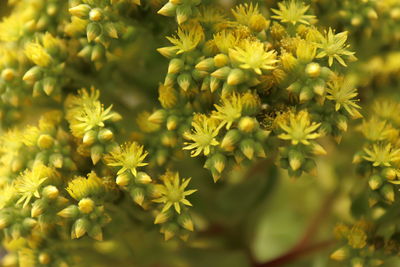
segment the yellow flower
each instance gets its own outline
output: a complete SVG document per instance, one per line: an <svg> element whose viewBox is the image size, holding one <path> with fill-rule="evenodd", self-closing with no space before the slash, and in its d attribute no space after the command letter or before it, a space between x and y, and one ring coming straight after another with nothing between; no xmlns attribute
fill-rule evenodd
<svg viewBox="0 0 400 267"><path fill-rule="evenodd" d="M148 165L148 163L144 163L143 161L148 154L146 151L143 151L143 146L142 146L135 142L127 143L117 148L105 156L106 165L116 167L121 167L117 173L118 175L128 170L135 176L137 175L137 168Z"/></svg>
<svg viewBox="0 0 400 267"><path fill-rule="evenodd" d="M252 3L249 4L245 3L244 5L240 5L236 7L236 8L232 10L232 13L237 21L241 24L249 26L254 31L258 32L264 29L268 26L268 22L260 13L258 8L258 4L253 5Z"/></svg>
<svg viewBox="0 0 400 267"><path fill-rule="evenodd" d="M156 188L156 193L162 196L152 201L159 203L163 203L164 205L162 212L163 213L167 211L173 206L176 212L179 214L181 213L181 205L192 206L192 205L185 197L192 194L198 190L185 190L189 183L191 178L181 180L179 177L179 173L175 172L167 171L161 178L163 182L163 185L158 185Z"/></svg>
<svg viewBox="0 0 400 267"><path fill-rule="evenodd" d="M29 42L25 47L25 53L28 58L37 65L42 67L46 67L49 66L52 60L51 56L49 55L44 47L36 41L35 43Z"/></svg>
<svg viewBox="0 0 400 267"><path fill-rule="evenodd" d="M15 186L16 190L20 197L17 203L23 203L23 207L29 204L29 203L33 197L40 198L40 192L43 187L47 181L52 180L59 178L55 170L39 163L40 164L35 164L32 170L27 170L18 177L15 181Z"/></svg>
<svg viewBox="0 0 400 267"><path fill-rule="evenodd" d="M221 126L226 125L226 129L230 129L230 128L234 122L240 118L242 114L242 106L243 106L241 97L238 93L233 93L233 94L226 96L222 98L222 104L220 105L214 105L217 110L217 111L213 112L212 114L212 118L214 118L220 121L221 121Z"/></svg>
<svg viewBox="0 0 400 267"><path fill-rule="evenodd" d="M150 116L152 114L146 111L143 111L137 115L136 122L139 128L142 132L148 133L155 132L159 130L161 125L160 124L149 121L148 119Z"/></svg>
<svg viewBox="0 0 400 267"><path fill-rule="evenodd" d="M368 121L364 120L361 125L360 129L363 134L368 140L376 142L376 141L380 141L387 140L392 136L393 136L395 129L389 125L386 121L376 118L378 117L373 117Z"/></svg>
<svg viewBox="0 0 400 267"><path fill-rule="evenodd" d="M98 177L96 173L93 171L87 175L87 178L80 176L76 177L68 183L68 185L66 189L70 196L76 200L80 200L84 198L96 196L102 196L105 191L105 186L102 179Z"/></svg>
<svg viewBox="0 0 400 267"><path fill-rule="evenodd" d="M5 17L0 24L0 40L2 41L11 42L16 41L23 36L24 32L24 27L25 19L22 18L21 13L15 13L9 17Z"/></svg>
<svg viewBox="0 0 400 267"><path fill-rule="evenodd" d="M347 78L335 76L328 84L327 93L327 99L332 100L336 102L335 106L335 110L338 111L342 107L354 118L358 118L363 117L357 109L362 108L356 103L359 99L354 99L358 94L357 89L353 87L353 83L351 78Z"/></svg>
<svg viewBox="0 0 400 267"><path fill-rule="evenodd" d="M189 143L185 142L184 150L191 150L191 156L194 157L198 156L202 152L207 156L210 152L212 146L217 146L219 143L215 138L218 134L221 127L219 121L213 118L210 118L203 114L195 114L192 123L192 125L194 128L191 133L187 132L183 135L185 139L193 141L193 143Z"/></svg>
<svg viewBox="0 0 400 267"><path fill-rule="evenodd" d="M14 205L15 201L18 197L14 184L7 184L0 189L0 209L10 205Z"/></svg>
<svg viewBox="0 0 400 267"><path fill-rule="evenodd" d="M115 121L120 119L120 115L115 112L111 112L112 106L105 109L98 99L99 97L99 91L92 87L89 93L86 89L80 90L78 95L74 96L70 95L67 99L65 105L67 110L66 115L66 119L69 121L72 134L78 138L82 138L86 132L94 128L99 127L104 127L107 120Z"/></svg>
<svg viewBox="0 0 400 267"><path fill-rule="evenodd" d="M309 6L303 3L296 0L289 0L291 1L286 1L283 3L278 3L279 10L277 9L272 9L273 13L277 14L272 16L271 17L279 20L284 23L290 23L294 25L298 23L302 23L307 25L311 24L308 22L316 17L312 15L305 15L305 14L309 8Z"/></svg>
<svg viewBox="0 0 400 267"><path fill-rule="evenodd" d="M105 109L103 105L99 102L95 102L90 106L85 106L80 110L80 114L75 116L75 121L70 126L73 134L77 137L82 137L86 132L91 130L96 127L103 127L105 126L104 122L112 118L115 115L111 111L112 105Z"/></svg>
<svg viewBox="0 0 400 267"><path fill-rule="evenodd" d="M400 109L400 103L396 101L388 99L380 99L382 100L375 101L373 105L373 110L374 114L375 114L382 119L387 120L398 125L400 125L400 116L398 116L398 112Z"/></svg>
<svg viewBox="0 0 400 267"><path fill-rule="evenodd" d="M276 55L275 51L266 51L264 44L258 41L251 41L247 39L243 41L236 47L229 49L229 57L234 61L239 63L240 68L247 69L251 69L260 76L262 74L262 70L271 70L275 68L275 63L279 61L276 60Z"/></svg>
<svg viewBox="0 0 400 267"><path fill-rule="evenodd" d="M354 52L349 51L346 49L350 46L346 44L347 36L348 32L343 32L335 34L331 27L328 31L329 32L325 32L325 38L321 39L317 45L322 51L317 54L316 58L321 58L328 57L329 66L333 65L333 60L336 59L342 66L347 66L345 62L340 56L346 56L351 59L355 59Z"/></svg>
<svg viewBox="0 0 400 267"><path fill-rule="evenodd" d="M221 53L223 53L228 54L229 50L230 49L235 47L240 41L240 36L236 35L234 31L228 30L224 30L217 33L213 36L213 41L216 46Z"/></svg>
<svg viewBox="0 0 400 267"><path fill-rule="evenodd" d="M280 128L286 132L278 135L279 138L285 140L291 140L291 143L294 145L301 143L305 145L309 145L311 143L307 140L317 139L316 138L320 137L320 134L315 132L321 124L310 121L309 113L303 110L295 114L290 112L289 118L285 121L279 121L278 123Z"/></svg>
<svg viewBox="0 0 400 267"><path fill-rule="evenodd" d="M179 54L191 51L195 49L199 43L203 41L205 36L204 37L204 32L200 24L196 23L189 23L182 26L180 26L177 32L177 36L171 37L167 37L168 40L173 44L174 44L174 47L178 49L177 54Z"/></svg>
<svg viewBox="0 0 400 267"><path fill-rule="evenodd" d="M368 161L372 162L374 167L381 166L387 166L387 167L391 166L393 162L396 162L400 160L400 149L392 147L393 146L389 143L385 145L381 144L380 145L376 144L373 144L372 149L365 147L364 151L366 154L363 158Z"/></svg>

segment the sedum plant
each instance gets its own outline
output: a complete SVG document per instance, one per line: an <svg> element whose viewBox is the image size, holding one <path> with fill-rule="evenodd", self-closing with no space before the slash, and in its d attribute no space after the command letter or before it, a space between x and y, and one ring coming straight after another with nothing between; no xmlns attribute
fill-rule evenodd
<svg viewBox="0 0 400 267"><path fill-rule="evenodd" d="M396 1L327 1L285 0L281 1L133 0L9 0L0 5L0 217L1 261L4 266L282 266L289 263L293 266L397 266L400 244L398 218L400 167L399 119L397 114L400 104L398 95L400 4ZM302 258L314 251L313 258ZM297 229L305 228L304 237Z"/></svg>

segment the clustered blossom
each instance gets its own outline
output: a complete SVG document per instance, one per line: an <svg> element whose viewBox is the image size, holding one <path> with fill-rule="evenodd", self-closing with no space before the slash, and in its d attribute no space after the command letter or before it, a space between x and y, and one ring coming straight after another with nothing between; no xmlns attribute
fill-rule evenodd
<svg viewBox="0 0 400 267"><path fill-rule="evenodd" d="M7 253L3 263L7 266L89 266L91 259L81 255L93 250L106 257L114 253L123 256L138 237L154 245L153 228L157 228L166 240L176 237L186 241L195 228L207 228L209 223L198 210L193 216L192 204L205 194L199 189L208 187L184 172L199 161L207 171L203 173L216 183L215 189L228 188L221 195L229 195L246 182L237 175L266 160L273 170L281 167L291 178L317 174L318 157L329 153L353 123L365 139L353 160L359 175L367 178L360 197L373 212L350 224L339 224L334 231L343 244L330 255L332 259L342 261L350 259L353 267L374 266L382 263L374 258L381 237L385 253L398 254L399 242L396 223L388 222L384 239L380 235L379 219L398 206L400 178L400 120L397 114L400 104L396 99L377 100L372 106L373 116L362 116L360 99L371 97L367 93L359 95L357 88L366 88L377 81L391 81L391 75L399 73L398 60L393 60L387 73L382 59L371 59L371 66L356 65L365 77L366 70L382 67L381 75L363 83L347 70L357 59L348 41L362 22L372 26L358 35L372 35L379 11L390 29L399 29L400 7L395 1L362 1L348 12L334 12L350 22L323 28L317 18L318 10L327 10L326 0L316 1L309 5L300 0L269 1L239 4L228 10L211 1L191 0L148 1L132 0L11 0L6 4L11 13L0 19L0 238ZM153 95L154 91L139 93L135 89L154 85L158 86L159 106L135 113L139 108L155 101L141 101L145 95ZM167 42L156 50L166 59L152 65L151 59L161 60L154 47L146 42ZM176 25L155 18L157 14L175 18ZM352 6L352 0L331 6ZM153 75L163 67L166 76ZM168 34L167 40L160 41L159 34ZM177 261L165 265L188 265ZM193 242L193 247L207 244Z"/></svg>

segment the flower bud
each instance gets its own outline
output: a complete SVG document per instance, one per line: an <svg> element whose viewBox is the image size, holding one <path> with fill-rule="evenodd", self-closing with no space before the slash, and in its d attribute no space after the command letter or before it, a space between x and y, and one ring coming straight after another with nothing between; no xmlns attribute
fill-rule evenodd
<svg viewBox="0 0 400 267"><path fill-rule="evenodd" d="M98 138L101 142L105 142L109 141L113 139L114 135L112 131L110 129L104 128L105 129L101 129L98 134Z"/></svg>
<svg viewBox="0 0 400 267"><path fill-rule="evenodd" d="M191 5L185 5L181 4L183 5L178 5L176 9L176 19L179 25L180 25L187 21L192 14L192 10L190 6Z"/></svg>
<svg viewBox="0 0 400 267"><path fill-rule="evenodd" d="M218 54L213 58L215 67L216 67L220 68L225 66L227 65L229 61L229 57L227 55L223 54Z"/></svg>
<svg viewBox="0 0 400 267"><path fill-rule="evenodd" d="M71 235L72 240L73 239L82 237L85 233L89 230L90 224L88 220L83 218L80 218L74 223Z"/></svg>
<svg viewBox="0 0 400 267"><path fill-rule="evenodd" d="M80 200L78 204L79 210L83 213L87 214L91 213L94 209L95 208L95 204L93 200L89 198L84 198Z"/></svg>
<svg viewBox="0 0 400 267"><path fill-rule="evenodd" d="M80 4L82 5L79 5L69 9L69 13L70 11L71 15L76 16L82 19L87 19L89 15L91 8L89 5L85 4Z"/></svg>
<svg viewBox="0 0 400 267"><path fill-rule="evenodd" d="M47 134L43 134L39 136L37 143L38 147L42 149L47 149L53 146L54 144L54 138L51 136Z"/></svg>
<svg viewBox="0 0 400 267"><path fill-rule="evenodd" d="M143 207L143 205L145 197L144 193L145 193L143 189L139 188L135 188L130 192L131 196L133 199L135 203L142 207Z"/></svg>
<svg viewBox="0 0 400 267"><path fill-rule="evenodd" d="M103 147L100 145L95 145L97 146L93 146L90 151L91 155L91 157L93 165L96 165L101 158L104 151Z"/></svg>
<svg viewBox="0 0 400 267"><path fill-rule="evenodd" d="M116 184L122 187L125 186L127 186L131 180L131 176L130 173L126 172L123 172L123 173L117 176L116 180Z"/></svg>
<svg viewBox="0 0 400 267"><path fill-rule="evenodd" d="M154 112L148 117L148 121L153 123L160 124L164 122L166 118L166 114L167 115L165 110L164 110L161 109Z"/></svg>
<svg viewBox="0 0 400 267"><path fill-rule="evenodd" d="M252 160L254 156L255 149L254 148L254 141L251 139L246 139L240 142L240 149L243 154L250 160Z"/></svg>
<svg viewBox="0 0 400 267"><path fill-rule="evenodd" d="M172 2L167 2L157 13L161 15L170 17L174 16L177 8L177 5L170 3Z"/></svg>
<svg viewBox="0 0 400 267"><path fill-rule="evenodd" d="M184 61L178 58L173 58L170 62L168 68L168 73L171 74L176 74L181 72L184 68Z"/></svg>
<svg viewBox="0 0 400 267"><path fill-rule="evenodd" d="M254 130L255 130L258 125L258 123L254 118L249 117L245 117L241 118L238 124L238 129L245 133L250 133Z"/></svg>
<svg viewBox="0 0 400 267"><path fill-rule="evenodd" d="M75 205L71 205L66 208L65 208L56 214L64 218L76 218L79 214L79 208Z"/></svg>
<svg viewBox="0 0 400 267"><path fill-rule="evenodd" d="M234 86L244 82L245 80L245 73L240 69L235 69L231 70L227 78L227 81L228 85Z"/></svg>
<svg viewBox="0 0 400 267"><path fill-rule="evenodd" d="M214 64L214 59L212 58L208 58L204 59L196 64L195 68L198 70L209 72L213 71L215 67Z"/></svg>
<svg viewBox="0 0 400 267"><path fill-rule="evenodd" d="M234 151L235 147L241 136L239 131L235 129L231 129L233 130L229 130L225 135L221 143L221 148L226 151L229 152L230 152Z"/></svg>
<svg viewBox="0 0 400 267"><path fill-rule="evenodd" d="M59 191L56 187L52 185L48 185L43 189L42 194L44 198L52 199L56 199L59 195Z"/></svg>
<svg viewBox="0 0 400 267"><path fill-rule="evenodd" d="M86 30L87 38L87 39L89 43L96 39L101 34L102 30L100 25L96 23L89 23Z"/></svg>
<svg viewBox="0 0 400 267"><path fill-rule="evenodd" d="M218 69L212 73L211 72L211 76L221 80L225 80L228 76L231 70L229 67L223 67Z"/></svg>
<svg viewBox="0 0 400 267"><path fill-rule="evenodd" d="M192 78L190 74L188 73L182 73L177 77L177 81L179 85L182 89L182 90L186 92L189 88L190 87L192 82Z"/></svg>
<svg viewBox="0 0 400 267"><path fill-rule="evenodd" d="M148 184L152 182L152 179L151 178L147 173L143 172L138 172L135 178L137 183L146 184Z"/></svg>
<svg viewBox="0 0 400 267"><path fill-rule="evenodd" d="M101 9L97 8L92 9L89 13L89 19L92 21L96 21L96 22L101 20L103 18L103 14Z"/></svg>
<svg viewBox="0 0 400 267"><path fill-rule="evenodd" d="M313 78L319 77L321 72L321 68L319 64L314 62L312 62L307 65L305 69L306 74L310 77Z"/></svg>

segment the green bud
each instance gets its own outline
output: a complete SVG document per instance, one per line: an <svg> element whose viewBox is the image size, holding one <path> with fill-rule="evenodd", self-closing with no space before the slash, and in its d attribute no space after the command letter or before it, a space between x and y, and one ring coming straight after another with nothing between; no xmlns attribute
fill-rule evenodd
<svg viewBox="0 0 400 267"><path fill-rule="evenodd" d="M38 147L42 149L46 149L51 148L54 144L54 138L51 136L47 134L43 134L39 136L37 143Z"/></svg>
<svg viewBox="0 0 400 267"><path fill-rule="evenodd" d="M164 122L167 114L165 110L160 109L154 112L148 117L148 121L153 123L160 124Z"/></svg>
<svg viewBox="0 0 400 267"><path fill-rule="evenodd" d="M102 10L98 8L93 8L89 13L89 19L92 21L97 21L95 22L102 20L103 16Z"/></svg>
<svg viewBox="0 0 400 267"><path fill-rule="evenodd" d="M182 214L178 217L177 221L183 228L189 231L194 231L194 227L193 222L189 215L187 214Z"/></svg>
<svg viewBox="0 0 400 267"><path fill-rule="evenodd" d="M87 214L91 213L94 209L95 208L95 204L93 200L89 198L84 198L79 201L78 206L79 209L82 213Z"/></svg>
<svg viewBox="0 0 400 267"><path fill-rule="evenodd" d="M223 67L218 69L212 73L211 72L211 76L221 80L223 80L227 79L228 76L231 71L232 70L228 67Z"/></svg>
<svg viewBox="0 0 400 267"><path fill-rule="evenodd" d="M95 47L94 45L91 56L91 61L97 61L103 58L104 58L105 54L105 50L103 46L101 45L96 45Z"/></svg>
<svg viewBox="0 0 400 267"><path fill-rule="evenodd" d="M313 63L310 63L306 66L305 71L307 75L308 76L312 78L320 77L319 76L321 72L321 68L319 64L317 63L311 62Z"/></svg>
<svg viewBox="0 0 400 267"><path fill-rule="evenodd" d="M55 79L51 77L48 77L43 80L43 91L44 91L46 95L50 96L54 90L56 86L57 82L56 79Z"/></svg>
<svg viewBox="0 0 400 267"><path fill-rule="evenodd" d="M300 103L304 103L309 100L314 96L313 90L311 90L311 88L306 86L302 88L299 95L299 99Z"/></svg>
<svg viewBox="0 0 400 267"><path fill-rule="evenodd" d="M152 179L151 178L147 173L143 172L138 172L135 178L136 182L142 184L148 184L152 182Z"/></svg>
<svg viewBox="0 0 400 267"><path fill-rule="evenodd" d="M40 67L38 66L34 66L25 73L23 77L23 80L29 83L33 83L32 84L40 79L41 77L42 72Z"/></svg>
<svg viewBox="0 0 400 267"><path fill-rule="evenodd" d="M211 77L210 80L210 88L211 92L215 92L221 85L221 81L215 77Z"/></svg>
<svg viewBox="0 0 400 267"><path fill-rule="evenodd" d="M299 170L304 161L304 157L302 153L299 151L295 149L293 149L289 151L288 156L289 164L292 170L295 171Z"/></svg>
<svg viewBox="0 0 400 267"><path fill-rule="evenodd" d="M132 179L132 175L128 172L123 172L123 173L117 176L116 180L116 184L122 187L125 186L127 186L131 180Z"/></svg>
<svg viewBox="0 0 400 267"><path fill-rule="evenodd" d="M287 88L288 91L294 93L300 93L300 91L302 87L302 85L298 82L294 82L296 83L293 83L288 87Z"/></svg>
<svg viewBox="0 0 400 267"><path fill-rule="evenodd" d="M389 202L391 203L394 202L395 198L395 194L393 186L390 184L386 184L382 186L380 190L381 195Z"/></svg>
<svg viewBox="0 0 400 267"><path fill-rule="evenodd" d="M9 68L5 68L1 73L1 77L6 81L10 81L14 79L16 75L15 71L13 69Z"/></svg>
<svg viewBox="0 0 400 267"><path fill-rule="evenodd" d="M43 252L39 254L38 259L39 263L45 265L46 265L50 264L51 260L51 258L49 254L47 253L43 253Z"/></svg>
<svg viewBox="0 0 400 267"><path fill-rule="evenodd" d="M167 124L166 125L168 130L171 131L175 130L177 128L179 120L178 117L174 116L169 116L167 120Z"/></svg>
<svg viewBox="0 0 400 267"><path fill-rule="evenodd" d="M92 162L95 166L101 158L104 151L103 147L101 145L97 145L92 147L90 153L91 151L91 156Z"/></svg>
<svg viewBox="0 0 400 267"><path fill-rule="evenodd" d="M57 215L62 217L65 218L76 218L79 214L80 213L79 208L75 205L71 205L57 213Z"/></svg>
<svg viewBox="0 0 400 267"><path fill-rule="evenodd" d="M214 63L214 59L212 58L208 58L204 59L196 64L195 68L198 70L209 72L213 71L215 68Z"/></svg>
<svg viewBox="0 0 400 267"><path fill-rule="evenodd" d="M177 7L176 5L171 3L172 2L167 2L157 13L161 15L170 17L174 16L176 11Z"/></svg>
<svg viewBox="0 0 400 267"><path fill-rule="evenodd" d="M258 126L258 122L254 118L250 117L244 117L242 118L241 118L238 124L238 128L243 132L246 133L250 133L254 131L257 127Z"/></svg>
<svg viewBox="0 0 400 267"><path fill-rule="evenodd" d="M176 19L179 25L180 25L188 20L192 14L192 10L190 6L188 5L180 4L182 5L178 5L176 9Z"/></svg>
<svg viewBox="0 0 400 267"><path fill-rule="evenodd" d="M251 139L246 139L242 141L241 141L239 146L242 153L250 160L252 160L254 156L255 148L254 150L255 145L253 140Z"/></svg>
<svg viewBox="0 0 400 267"><path fill-rule="evenodd" d="M97 139L96 132L92 130L88 131L84 134L83 139L82 141L84 145L89 146L95 143L96 139Z"/></svg>
<svg viewBox="0 0 400 267"><path fill-rule="evenodd" d="M223 54L219 54L217 55L213 58L215 67L221 68L222 67L223 67L228 64L229 60L229 57L227 55Z"/></svg>
<svg viewBox="0 0 400 267"><path fill-rule="evenodd" d="M87 219L81 218L74 223L71 235L72 240L73 239L82 237L88 231L90 227L90 223Z"/></svg>
<svg viewBox="0 0 400 267"><path fill-rule="evenodd" d="M393 168L387 167L389 168L384 168L381 173L382 173L382 176L389 180L395 180L397 178L397 174L395 169Z"/></svg>
<svg viewBox="0 0 400 267"><path fill-rule="evenodd" d="M142 207L143 207L143 205L145 197L145 193L143 189L139 188L135 188L130 192L131 196L135 203Z"/></svg>
<svg viewBox="0 0 400 267"><path fill-rule="evenodd" d="M241 136L239 131L235 129L231 129L233 130L229 130L225 135L220 145L222 149L228 152L231 152L235 150L237 142L240 140Z"/></svg>
<svg viewBox="0 0 400 267"><path fill-rule="evenodd" d="M184 68L184 61L178 58L173 58L170 62L168 68L168 73L171 74L176 74L181 72Z"/></svg>
<svg viewBox="0 0 400 267"><path fill-rule="evenodd" d="M227 78L227 84L233 86L237 85L244 82L245 80L245 73L240 69L232 69L229 74Z"/></svg>
<svg viewBox="0 0 400 267"><path fill-rule="evenodd" d="M171 58L175 57L178 50L178 48L171 46L173 47L166 47L158 48L157 51L162 55L167 58Z"/></svg>
<svg viewBox="0 0 400 267"><path fill-rule="evenodd" d="M56 187L52 185L48 185L42 190L42 194L45 199L56 199L59 195L59 191Z"/></svg>
<svg viewBox="0 0 400 267"><path fill-rule="evenodd" d="M376 190L380 188L382 186L383 182L383 178L381 176L377 175L372 175L369 179L369 185L372 190Z"/></svg>
<svg viewBox="0 0 400 267"><path fill-rule="evenodd" d="M194 69L191 74L194 80L199 81L200 81L206 77L209 77L208 72L203 71L195 69Z"/></svg>
<svg viewBox="0 0 400 267"><path fill-rule="evenodd" d="M330 256L330 258L336 261L341 261L346 260L349 256L349 249L346 247L342 247L333 252Z"/></svg>
<svg viewBox="0 0 400 267"><path fill-rule="evenodd" d="M189 88L190 87L192 82L192 78L190 74L188 73L182 73L177 77L177 81L179 85L182 89L182 90L186 92Z"/></svg>
<svg viewBox="0 0 400 267"><path fill-rule="evenodd" d="M114 39L118 39L119 38L118 33L118 31L114 24L115 23L107 23L104 27L104 29L108 36Z"/></svg>
<svg viewBox="0 0 400 267"><path fill-rule="evenodd" d="M79 51L78 56L83 58L90 59L92 55L93 49L93 47L89 45L88 45L83 48L83 49Z"/></svg>
<svg viewBox="0 0 400 267"><path fill-rule="evenodd" d="M39 216L44 213L46 206L45 202L41 199L38 200L37 200L32 204L31 213L31 217L33 217L34 218Z"/></svg>
<svg viewBox="0 0 400 267"><path fill-rule="evenodd" d="M95 225L88 231L88 235L94 239L98 241L102 241L103 239L103 234L102 229L99 225Z"/></svg>
<svg viewBox="0 0 400 267"><path fill-rule="evenodd" d="M112 140L114 136L113 132L109 129L105 128L103 129L101 129L98 134L98 138L100 142L106 142Z"/></svg>
<svg viewBox="0 0 400 267"><path fill-rule="evenodd" d="M87 38L87 39L89 43L96 39L100 35L102 31L101 26L97 23L89 23L86 30Z"/></svg>
<svg viewBox="0 0 400 267"><path fill-rule="evenodd" d="M56 168L60 169L61 168L63 167L63 155L59 153L55 153L55 154L50 155L49 159L49 163Z"/></svg>

